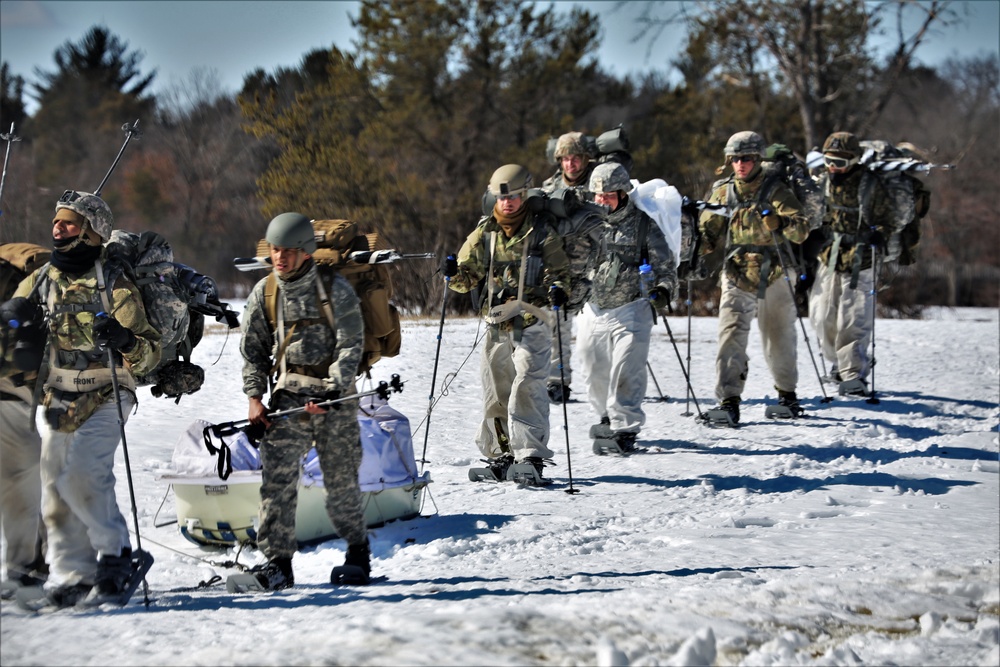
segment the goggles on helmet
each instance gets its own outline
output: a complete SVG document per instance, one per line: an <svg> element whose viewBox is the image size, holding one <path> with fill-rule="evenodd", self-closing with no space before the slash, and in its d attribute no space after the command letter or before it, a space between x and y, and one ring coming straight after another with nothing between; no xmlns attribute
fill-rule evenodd
<svg viewBox="0 0 1000 667"><path fill-rule="evenodd" d="M843 157L826 154L824 156L824 163L826 167L831 168L846 169L858 163L858 157Z"/></svg>

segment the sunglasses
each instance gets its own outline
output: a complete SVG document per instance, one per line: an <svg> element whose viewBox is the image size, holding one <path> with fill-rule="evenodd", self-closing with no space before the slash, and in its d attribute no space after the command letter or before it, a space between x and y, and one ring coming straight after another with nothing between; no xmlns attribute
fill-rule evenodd
<svg viewBox="0 0 1000 667"><path fill-rule="evenodd" d="M732 163L746 162L753 163L757 161L757 157L752 155L743 155L741 156L734 156L730 159Z"/></svg>
<svg viewBox="0 0 1000 667"><path fill-rule="evenodd" d="M497 201L510 201L517 200L521 199L522 195L519 191L518 193L506 194L497 195Z"/></svg>
<svg viewBox="0 0 1000 667"><path fill-rule="evenodd" d="M830 167L842 169L848 168L857 162L857 158L847 158L828 155L824 155L824 162L826 167Z"/></svg>

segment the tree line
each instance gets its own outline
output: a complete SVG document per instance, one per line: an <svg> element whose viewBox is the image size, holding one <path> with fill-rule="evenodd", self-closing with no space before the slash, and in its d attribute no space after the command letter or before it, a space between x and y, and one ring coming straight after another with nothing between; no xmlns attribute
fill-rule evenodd
<svg viewBox="0 0 1000 667"><path fill-rule="evenodd" d="M676 83L655 72L639 78L613 76L596 61L601 16L578 8L562 11L513 0L470 3L451 0L365 0L352 20L358 36L353 48L308 51L297 67L251 72L237 95L222 92L211 69L200 70L162 95L150 93L156 71L144 72L141 53L129 49L128 41L98 24L55 52L55 70L36 69L32 89L3 62L0 128L14 127L20 141L4 145L10 157L3 192L1 242L28 241L49 245L53 204L64 189L93 190L103 179L126 138L121 125L139 120L142 138L132 142L103 192L121 229L158 231L170 240L177 260L214 277L228 296L243 296L260 276L235 271L232 258L251 255L271 216L293 209L314 218L350 218L403 252L455 253L482 213L481 197L492 172L504 163L521 162L532 171L536 186L555 171L544 150L550 138L575 129L594 136L621 124L632 142L633 179L662 178L692 199L703 198L723 167L723 143L734 132L750 128L804 156L834 130L850 130L865 138L912 143L932 162L958 164L958 169L924 177L933 194L917 264L899 273L880 297L884 312L911 315L927 305L996 306L1000 296L995 194L1000 188L1000 71L995 55L948 61L937 69L914 65L913 52L941 23L957 19L946 2L921 3L922 21L885 57L870 46L897 8L913 11L913 4L830 0L607 4L617 11L633 11L650 40L664 21L684 21L687 43L672 64L682 77ZM395 264L395 301L405 313L417 315L439 312L444 289L434 261ZM696 314L712 313L719 292L712 279L694 283L691 298ZM25 112L26 94L39 102L33 116ZM448 307L463 313L469 305L456 298Z"/></svg>

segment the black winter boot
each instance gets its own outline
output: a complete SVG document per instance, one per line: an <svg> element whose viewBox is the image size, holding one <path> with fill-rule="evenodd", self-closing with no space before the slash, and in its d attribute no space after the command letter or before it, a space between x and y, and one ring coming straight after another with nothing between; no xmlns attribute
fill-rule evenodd
<svg viewBox="0 0 1000 667"><path fill-rule="evenodd" d="M294 577L292 567L292 559L287 557L279 557L261 565L256 566L249 571L257 580L264 589L269 591L286 589L294 586Z"/></svg>
<svg viewBox="0 0 1000 667"><path fill-rule="evenodd" d="M348 545L344 565L332 569L330 582L334 585L369 585L371 568L370 559L370 547L367 539L363 544L353 545Z"/></svg>

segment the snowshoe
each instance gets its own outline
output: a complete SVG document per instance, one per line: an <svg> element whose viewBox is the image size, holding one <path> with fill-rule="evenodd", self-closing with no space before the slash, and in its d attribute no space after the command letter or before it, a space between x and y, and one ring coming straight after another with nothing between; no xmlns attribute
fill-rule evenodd
<svg viewBox="0 0 1000 667"><path fill-rule="evenodd" d="M507 480L515 482L520 485L527 486L545 486L552 483L551 479L543 477L542 472L544 467L544 463L542 459L538 457L528 457L520 463L515 463L511 464L507 471Z"/></svg>
<svg viewBox="0 0 1000 667"><path fill-rule="evenodd" d="M22 588L27 588L36 587L40 588L44 585L45 579L33 574L23 573L12 576L0 583L0 599L6 600L14 598L18 590Z"/></svg>
<svg viewBox="0 0 1000 667"><path fill-rule="evenodd" d="M370 581L370 547L366 540L365 544L355 545L348 545L344 565L334 567L331 573L331 584L335 586L344 585L368 585Z"/></svg>
<svg viewBox="0 0 1000 667"><path fill-rule="evenodd" d="M480 482L484 481L497 482L505 481L507 478L507 472L510 466L514 463L514 459L512 455L503 455L494 459L482 459L489 466L482 468L473 468L469 470L469 480L476 482Z"/></svg>
<svg viewBox="0 0 1000 667"><path fill-rule="evenodd" d="M598 455L616 454L621 455L627 455L640 450L635 444L637 434L629 432L613 433L611 437L599 437L594 439L593 452Z"/></svg>
<svg viewBox="0 0 1000 667"><path fill-rule="evenodd" d="M75 606L82 603L93 589L92 585L84 583L60 586L46 591L42 586L29 586L18 589L14 598L18 607L27 611L38 612L48 609L56 610Z"/></svg>
<svg viewBox="0 0 1000 667"><path fill-rule="evenodd" d="M840 383L838 391L839 395L853 397L869 397L870 395L866 381L856 377L855 379L844 381Z"/></svg>
<svg viewBox="0 0 1000 667"><path fill-rule="evenodd" d="M740 415L739 407L740 401L739 397L724 399L719 406L708 410L704 413L703 419L709 426L720 426L734 428L738 426Z"/></svg>
<svg viewBox="0 0 1000 667"><path fill-rule="evenodd" d="M291 558L276 558L268 562L254 567L246 573L230 575L227 579L227 591L232 593L263 592L281 590L294 586L294 577L291 565Z"/></svg>
<svg viewBox="0 0 1000 667"><path fill-rule="evenodd" d="M785 392L779 390L779 399L777 404L768 406L765 411L765 417L775 419L791 419L798 418L804 415L804 411L799 403L795 392Z"/></svg>
<svg viewBox="0 0 1000 667"><path fill-rule="evenodd" d="M154 563L154 557L146 551L125 549L119 557L102 557L98 567L97 581L87 597L81 602L85 606L98 606L109 602L121 606L126 605Z"/></svg>

